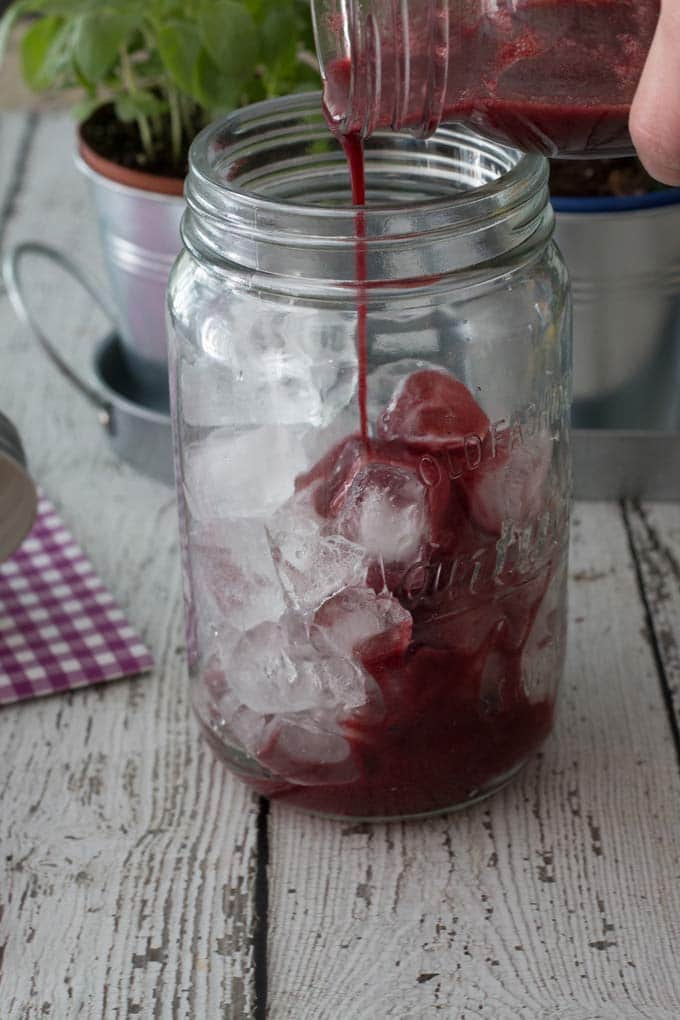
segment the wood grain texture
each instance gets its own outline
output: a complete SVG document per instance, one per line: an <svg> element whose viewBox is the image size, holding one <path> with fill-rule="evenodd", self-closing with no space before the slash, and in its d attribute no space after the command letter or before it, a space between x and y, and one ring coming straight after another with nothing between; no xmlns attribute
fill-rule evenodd
<svg viewBox="0 0 680 1020"><path fill-rule="evenodd" d="M115 458L90 406L58 375L13 316L6 297L0 297L0 406L20 427L32 471L156 657L157 668L151 676L5 708L0 712L0 971L0 1016L5 1020L142 1017L146 1018L251 1017L253 1010L253 948L257 802L214 761L191 720L186 675L175 503L173 491L138 475ZM66 113L38 121L26 171L14 188L3 244L30 237L56 244L102 276L96 228L85 185L72 165L72 121ZM104 324L80 292L35 264L35 307L59 338L65 352L86 369ZM14 117L15 156L23 128ZM2 146L2 167L16 163ZM3 134L14 121L1 118Z"/></svg>
<svg viewBox="0 0 680 1020"><path fill-rule="evenodd" d="M188 709L174 497L169 489L139 476L115 458L93 412L37 351L0 292L0 407L19 425L34 473L157 658L153 676L3 709L0 717L0 1020L127 1018L265 1020L254 993L255 964L269 972L269 1020L609 1020L675 1020L680 1014L680 979L675 950L680 934L680 778L668 707L677 707L680 588L680 509L579 506L574 531L570 649L556 734L516 782L495 799L461 814L419 823L370 826L313 819L274 804L268 817L200 742ZM0 247L27 236L58 244L103 278L95 225L84 184L71 163L71 118L62 114L32 123L19 116L0 117ZM76 289L36 265L34 299L68 356L85 369L105 323Z"/></svg>
<svg viewBox="0 0 680 1020"><path fill-rule="evenodd" d="M680 506L673 504L657 504L645 506L626 506L626 517L631 542L637 562L640 581L649 615L649 623L653 633L655 651L658 657L669 714L672 719L677 751L680 757Z"/></svg>
<svg viewBox="0 0 680 1020"><path fill-rule="evenodd" d="M570 647L556 734L520 777L495 799L465 812L429 822L370 826L314 819L271 805L270 998L270 1020L357 1020L419 1018L565 1020L670 1020L680 1014L680 981L676 953L680 924L680 855L677 838L680 777L619 508L593 505L578 507L573 544Z"/></svg>

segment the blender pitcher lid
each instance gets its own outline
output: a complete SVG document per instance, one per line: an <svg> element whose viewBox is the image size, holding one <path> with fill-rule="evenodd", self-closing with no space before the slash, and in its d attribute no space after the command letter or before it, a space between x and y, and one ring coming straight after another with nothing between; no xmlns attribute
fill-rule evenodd
<svg viewBox="0 0 680 1020"><path fill-rule="evenodd" d="M18 432L6 416L0 413L0 563L7 559L19 546L32 528L37 512L37 490L26 469L26 461Z"/></svg>

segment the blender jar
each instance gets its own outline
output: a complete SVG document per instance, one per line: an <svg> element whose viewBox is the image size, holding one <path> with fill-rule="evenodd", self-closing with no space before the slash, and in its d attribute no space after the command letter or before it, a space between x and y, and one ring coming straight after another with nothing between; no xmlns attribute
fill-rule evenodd
<svg viewBox="0 0 680 1020"><path fill-rule="evenodd" d="M429 134L442 123L463 122L491 138L552 157L633 154L628 128L629 111L658 19L660 0L442 0L312 0L318 52L325 81L325 103L329 118L341 133L365 136L380 128L409 129L420 134Z"/></svg>
<svg viewBox="0 0 680 1020"><path fill-rule="evenodd" d="M496 145L462 129L442 129L425 142L394 133L374 136L366 150L367 207L360 213L352 207L348 173L340 145L326 129L318 96L300 96L244 108L201 133L191 149L182 253L171 276L169 303L171 389L193 702L206 735L225 763L262 794L335 817L384 818L422 815L464 805L495 791L517 771L550 732L564 653L570 474L569 446L570 312L566 271L554 244L545 159ZM363 308L367 327L366 361L357 356L357 320Z"/></svg>

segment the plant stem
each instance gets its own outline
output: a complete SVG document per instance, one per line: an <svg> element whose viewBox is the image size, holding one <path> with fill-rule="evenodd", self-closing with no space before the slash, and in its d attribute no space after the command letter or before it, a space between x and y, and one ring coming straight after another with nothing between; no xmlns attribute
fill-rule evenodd
<svg viewBox="0 0 680 1020"><path fill-rule="evenodd" d="M167 93L170 116L171 138L171 144L174 163L179 165L182 155L182 141L183 131L180 98L176 89L172 86L168 86Z"/></svg>
<svg viewBox="0 0 680 1020"><path fill-rule="evenodd" d="M179 102L184 132L186 138L191 139L194 129L194 124L192 120L191 112L192 100L180 93L179 96Z"/></svg>
<svg viewBox="0 0 680 1020"><path fill-rule="evenodd" d="M121 47L120 53L121 61L121 74L124 85L131 97L134 97L138 93L138 88L129 55L125 47ZM136 119L144 152L150 161L154 155L154 146L151 128L148 117L142 114L138 114Z"/></svg>

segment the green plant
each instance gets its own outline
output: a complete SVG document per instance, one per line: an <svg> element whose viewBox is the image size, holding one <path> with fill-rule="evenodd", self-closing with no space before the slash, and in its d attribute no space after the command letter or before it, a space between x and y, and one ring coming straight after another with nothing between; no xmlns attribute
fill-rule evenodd
<svg viewBox="0 0 680 1020"><path fill-rule="evenodd" d="M33 18L19 23L22 72L27 83L35 91L78 87L84 97L75 110L82 120L105 103L112 103L117 118L124 123L136 122L145 158L150 162L161 147L169 147L174 161L178 164L198 124L241 105L288 92L304 90L318 86L308 0L97 0L15 0L0 22L0 58L15 24L26 15Z"/></svg>

